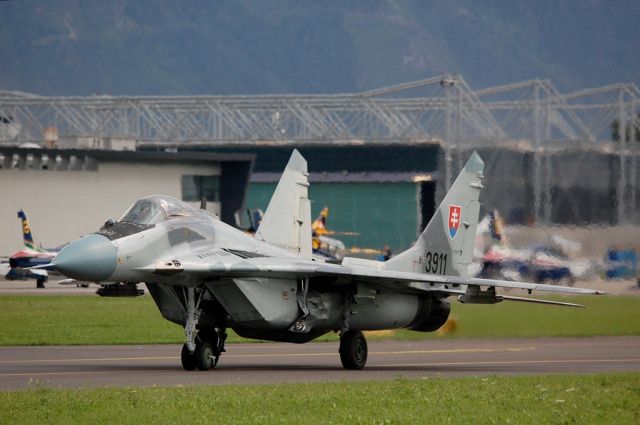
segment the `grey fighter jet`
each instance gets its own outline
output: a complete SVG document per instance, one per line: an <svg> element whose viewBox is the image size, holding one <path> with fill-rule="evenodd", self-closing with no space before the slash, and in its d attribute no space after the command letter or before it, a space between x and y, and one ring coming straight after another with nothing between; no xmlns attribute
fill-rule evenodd
<svg viewBox="0 0 640 425"><path fill-rule="evenodd" d="M479 212L479 194L482 188L484 164L476 152L472 155L426 228L414 246L385 262L345 257L340 264L325 263L312 258L311 224L307 163L298 151L294 150L254 238L228 225L208 213L166 196L150 196L139 200L117 221L110 220L98 231L69 244L53 260L54 267L63 274L84 281L127 284L144 282L165 319L184 326L186 341L182 349L182 364L185 370L206 370L215 366L224 348L227 327L244 337L275 341L305 343L331 331L340 333L340 358L345 369L362 369L367 361L367 343L361 331L404 328L420 332L434 332L445 323L451 310L447 297L456 296L460 302L490 304L509 300L577 306L573 304L502 295L496 292L497 287L580 294L598 294L595 290L467 277L467 267L472 259Z"/></svg>

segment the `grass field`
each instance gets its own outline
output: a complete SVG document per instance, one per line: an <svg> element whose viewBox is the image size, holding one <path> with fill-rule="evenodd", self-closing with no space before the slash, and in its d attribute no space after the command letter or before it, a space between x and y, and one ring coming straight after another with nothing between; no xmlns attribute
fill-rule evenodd
<svg viewBox="0 0 640 425"><path fill-rule="evenodd" d="M450 379L438 378L415 380L400 379L380 382L207 386L189 387L115 388L69 390L55 390L35 387L24 391L0 392L0 424L99 423L210 424L214 423L243 424L300 423L318 424L420 424L424 423L471 424L640 424L640 373L618 374L577 376L568 375L521 377L498 377Z"/></svg>
<svg viewBox="0 0 640 425"><path fill-rule="evenodd" d="M0 299L0 345L130 344L163 343L181 343L183 339L182 328L163 319L150 297L124 298L105 298L86 296L60 296L2 295ZM452 313L458 329L444 336L406 331L370 335L369 338L393 337L400 339L475 337L502 338L507 337L580 336L605 335L640 335L640 297L584 296L560 299L589 305L589 309L578 309L530 304L505 302L495 305L463 305L452 301ZM337 336L332 333L322 338L326 340L336 340ZM229 342L241 341L239 337L231 334Z"/></svg>

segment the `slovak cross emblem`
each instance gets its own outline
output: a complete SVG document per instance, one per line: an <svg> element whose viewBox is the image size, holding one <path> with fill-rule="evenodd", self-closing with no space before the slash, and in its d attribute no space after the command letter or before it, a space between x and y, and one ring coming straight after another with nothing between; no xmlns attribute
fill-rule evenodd
<svg viewBox="0 0 640 425"><path fill-rule="evenodd" d="M453 239L457 233L459 226L461 218L461 206L450 205L449 208L448 225L450 237Z"/></svg>

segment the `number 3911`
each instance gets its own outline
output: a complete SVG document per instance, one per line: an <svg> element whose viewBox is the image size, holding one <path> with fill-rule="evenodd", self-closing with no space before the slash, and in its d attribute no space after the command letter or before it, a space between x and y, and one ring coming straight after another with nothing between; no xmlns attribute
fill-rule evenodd
<svg viewBox="0 0 640 425"><path fill-rule="evenodd" d="M427 273L442 274L442 275L446 274L447 254L433 252L427 252L424 258L425 264L425 270Z"/></svg>

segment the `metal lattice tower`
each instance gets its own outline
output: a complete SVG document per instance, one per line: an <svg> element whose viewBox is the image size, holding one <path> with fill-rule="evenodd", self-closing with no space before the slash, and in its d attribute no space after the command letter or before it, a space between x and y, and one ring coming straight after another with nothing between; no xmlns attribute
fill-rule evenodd
<svg viewBox="0 0 640 425"><path fill-rule="evenodd" d="M548 80L535 79L481 90L476 93L492 113L511 141L522 143L533 152L534 165L533 170L533 207L536 220L548 224L551 220L551 189L553 173L550 153L571 145L589 144L596 141L592 133Z"/></svg>
<svg viewBox="0 0 640 425"><path fill-rule="evenodd" d="M28 96L11 93L0 94L0 116L8 117L20 126L5 134L5 139L21 142L41 140L45 127L56 127L60 135L130 138L142 142L169 143L201 143L293 140L301 143L338 140L360 140L390 142L414 139L445 139L453 124L452 115L456 114L457 131L461 138L493 138L501 136L501 130L464 81L459 77L441 76L406 85L402 85L364 93L328 95L290 96L194 96L122 97L101 96L85 97L52 97ZM406 97L405 92L410 89L426 93L418 97Z"/></svg>
<svg viewBox="0 0 640 425"><path fill-rule="evenodd" d="M566 95L564 99L589 127L591 132L601 141L611 141L609 148L617 157L619 165L619 173L616 191L618 223L630 222L635 214L637 217L639 178L638 168L640 168L640 91L635 84L614 84L598 88L583 90Z"/></svg>
<svg viewBox="0 0 640 425"><path fill-rule="evenodd" d="M593 142L595 138L591 131L577 115L573 109L548 80L529 80L517 83L484 89L476 92L512 140L526 140L531 142L535 148L556 142L576 141L581 142Z"/></svg>

